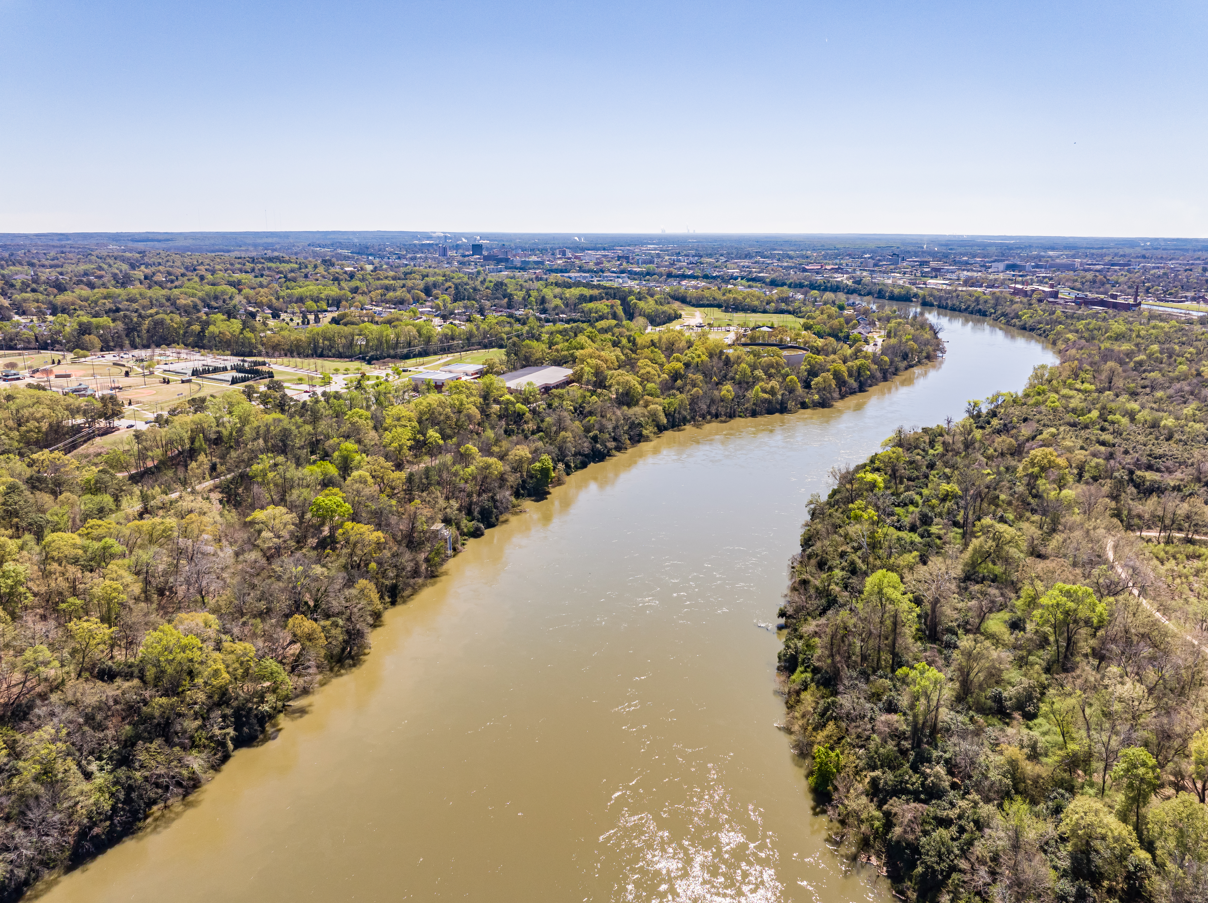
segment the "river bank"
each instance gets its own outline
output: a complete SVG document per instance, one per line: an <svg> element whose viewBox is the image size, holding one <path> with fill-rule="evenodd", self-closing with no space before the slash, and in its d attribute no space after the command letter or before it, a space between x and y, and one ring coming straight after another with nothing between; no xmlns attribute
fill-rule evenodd
<svg viewBox="0 0 1208 903"><path fill-rule="evenodd" d="M868 456L894 428L959 416L967 399L1021 386L1034 364L1052 359L1037 343L973 319L941 313L948 358L828 408L679 430L569 477L566 485L473 543L406 606L389 611L365 663L304 701L306 717L286 721L274 741L238 752L213 781L162 821L38 893L45 900L330 898L391 899L493 898L498 899L699 899L738 892L754 899L864 899L873 891L826 850L826 819L807 817L803 774L776 725L784 711L775 691L776 635L758 625L772 623L806 500L825 486L828 467Z"/></svg>
<svg viewBox="0 0 1208 903"><path fill-rule="evenodd" d="M1208 735L1202 709L1204 618L1198 603L1199 573L1166 565L1186 554L1170 546L1145 549L1136 535L1198 533L1208 511L1203 501L1205 421L1194 399L1208 369L1200 330L1168 318L1066 311L1007 301L995 314L1057 344L1062 363L1036 370L1026 389L970 404L959 421L896 433L885 449L841 473L835 490L812 504L790 576L782 666L794 748L811 759L810 785L863 857L881 862L904 899L1089 899L1122 901L1203 899L1206 849L1202 843L1177 858L1166 852L1183 837L1208 830L1197 760Z"/></svg>

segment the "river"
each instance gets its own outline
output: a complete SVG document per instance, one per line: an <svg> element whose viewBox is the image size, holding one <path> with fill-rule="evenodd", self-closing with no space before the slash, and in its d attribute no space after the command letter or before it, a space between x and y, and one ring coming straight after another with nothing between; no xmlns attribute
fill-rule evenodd
<svg viewBox="0 0 1208 903"><path fill-rule="evenodd" d="M961 416L966 400L1022 388L1032 367L1055 359L1038 341L968 317L929 311L944 328L948 357L829 409L683 429L572 476L563 487L466 547L440 579L388 615L365 662L303 701L272 741L239 752L205 788L99 859L37 889L43 903L111 901L628 901L846 901L890 899L884 881L852 870L827 849L827 819L812 813L802 768L779 729L784 703L775 693L776 618L809 495L826 490L828 468L865 459L898 425L922 426Z"/></svg>

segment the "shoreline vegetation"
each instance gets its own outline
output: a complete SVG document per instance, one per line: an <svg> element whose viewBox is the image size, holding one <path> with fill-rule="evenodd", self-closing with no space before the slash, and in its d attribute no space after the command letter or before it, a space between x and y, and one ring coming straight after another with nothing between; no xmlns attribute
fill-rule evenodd
<svg viewBox="0 0 1208 903"><path fill-rule="evenodd" d="M1208 548L1181 537L1207 533L1208 334L1194 323L1150 315L1073 311L1010 296L930 292L922 304L981 316L1037 335L1059 351L1060 364L1036 368L1024 390L969 402L963 418L916 430L898 429L864 464L833 470L834 490L811 501L782 614L787 628L780 663L793 748L804 757L814 797L838 824L847 853L877 864L904 899L947 901L1144 901L1186 903L1208 899L1208 636Z"/></svg>
<svg viewBox="0 0 1208 903"><path fill-rule="evenodd" d="M883 337L875 351L866 345L841 297L812 309L803 329L779 328L764 338L809 348L792 365L777 347L742 347L672 329L649 331L647 314L677 320L679 309L653 299L589 301L603 318L552 325L490 317L467 321L503 351L482 378L416 394L408 379L364 373L339 392L295 401L277 379L179 402L152 427L87 460L50 449L86 421L105 417L96 401L26 387L0 389L0 893L11 898L51 871L84 861L139 828L148 816L199 787L238 747L255 742L288 702L361 657L385 608L402 602L441 568L451 553L507 516L525 497L540 497L569 474L670 429L716 420L823 407L938 357L943 343L925 317L893 311L869 313ZM497 373L540 363L573 369L573 384L563 389L509 393ZM80 317L59 324L83 342ZM495 292L485 280L462 290ZM170 291L155 303L175 304ZM105 342L118 335L112 319Z"/></svg>

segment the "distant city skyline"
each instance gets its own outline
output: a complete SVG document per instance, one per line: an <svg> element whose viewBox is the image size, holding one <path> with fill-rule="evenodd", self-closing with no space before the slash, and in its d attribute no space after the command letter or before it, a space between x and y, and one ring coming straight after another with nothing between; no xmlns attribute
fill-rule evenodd
<svg viewBox="0 0 1208 903"><path fill-rule="evenodd" d="M595 233L897 233L951 235L1208 236L1208 175L1201 161L1208 138L1202 48L1208 35L1208 5L1199 2L936 3L619 2L580 8L539 0L518 6L356 0L338 5L270 0L185 6L125 0L96 4L58 0L0 0L5 138L0 144L0 232L101 231L421 230Z"/></svg>

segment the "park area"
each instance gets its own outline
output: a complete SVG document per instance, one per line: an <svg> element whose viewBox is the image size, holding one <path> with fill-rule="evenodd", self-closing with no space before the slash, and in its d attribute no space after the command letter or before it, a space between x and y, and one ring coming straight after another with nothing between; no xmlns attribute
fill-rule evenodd
<svg viewBox="0 0 1208 903"><path fill-rule="evenodd" d="M503 361L506 353L501 349L489 349L452 355L438 355L416 359L408 359L402 363L404 367L413 368L438 370L444 365L457 363L478 364L483 364L492 359Z"/></svg>
<svg viewBox="0 0 1208 903"><path fill-rule="evenodd" d="M751 313L739 311L726 311L719 308L696 308L695 310L703 319L706 326L735 326L753 328L764 326L774 327L785 326L800 329L802 320L790 313ZM686 311L686 318L691 319L693 311Z"/></svg>

